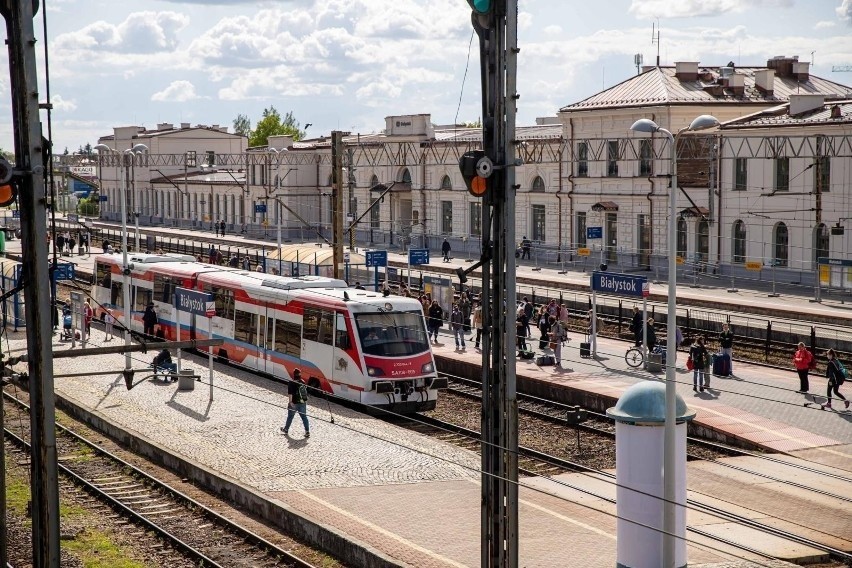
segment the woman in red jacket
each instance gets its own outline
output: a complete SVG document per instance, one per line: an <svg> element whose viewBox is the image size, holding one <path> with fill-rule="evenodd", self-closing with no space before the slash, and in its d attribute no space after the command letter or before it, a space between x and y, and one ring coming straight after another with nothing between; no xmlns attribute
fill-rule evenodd
<svg viewBox="0 0 852 568"><path fill-rule="evenodd" d="M809 389L809 381L808 377L809 371L814 365L814 359L813 355L805 346L804 342L799 342L797 350L793 357L793 363L797 371L800 381L800 389L795 392L802 393L807 393Z"/></svg>

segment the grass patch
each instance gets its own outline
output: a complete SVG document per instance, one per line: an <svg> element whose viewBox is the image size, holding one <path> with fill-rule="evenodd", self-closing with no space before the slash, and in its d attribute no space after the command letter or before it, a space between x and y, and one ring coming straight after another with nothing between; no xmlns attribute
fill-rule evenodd
<svg viewBox="0 0 852 568"><path fill-rule="evenodd" d="M9 511L20 516L25 516L28 503L30 499L30 486L28 482L21 478L17 477L6 477L6 487L7 507Z"/></svg>
<svg viewBox="0 0 852 568"><path fill-rule="evenodd" d="M62 541L61 546L81 560L85 568L146 568L145 564L128 558L118 545L113 542L108 535L99 531L88 530L78 534L75 539Z"/></svg>

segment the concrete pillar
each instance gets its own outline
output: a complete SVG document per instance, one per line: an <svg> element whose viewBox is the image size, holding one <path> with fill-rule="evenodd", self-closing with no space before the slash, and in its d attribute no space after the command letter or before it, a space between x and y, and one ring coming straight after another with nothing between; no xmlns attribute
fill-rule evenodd
<svg viewBox="0 0 852 568"><path fill-rule="evenodd" d="M607 409L607 415L616 421L617 525L617 568L659 568L664 565L663 527L664 481L663 471L664 455L665 384L649 381L636 384L625 391L614 408ZM675 568L687 566L685 533L686 535L686 422L694 418L695 412L688 409L682 398L678 394L676 410L676 441L677 463L674 478L677 507L676 514L676 536Z"/></svg>

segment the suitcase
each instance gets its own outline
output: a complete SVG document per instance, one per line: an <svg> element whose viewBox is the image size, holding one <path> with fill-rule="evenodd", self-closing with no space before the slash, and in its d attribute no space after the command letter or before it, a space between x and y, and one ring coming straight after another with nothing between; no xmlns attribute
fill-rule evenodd
<svg viewBox="0 0 852 568"><path fill-rule="evenodd" d="M718 376L729 376L731 373L731 360L729 355L720 353L718 353L713 356L712 370L712 374Z"/></svg>
<svg viewBox="0 0 852 568"><path fill-rule="evenodd" d="M538 366L553 366L555 362L553 356L549 355L541 355L536 358L535 363Z"/></svg>
<svg viewBox="0 0 852 568"><path fill-rule="evenodd" d="M518 355L521 359L525 359L527 360L532 359L536 356L534 351L526 350L519 350Z"/></svg>
<svg viewBox="0 0 852 568"><path fill-rule="evenodd" d="M591 357L591 342L580 342L580 356L586 358Z"/></svg>

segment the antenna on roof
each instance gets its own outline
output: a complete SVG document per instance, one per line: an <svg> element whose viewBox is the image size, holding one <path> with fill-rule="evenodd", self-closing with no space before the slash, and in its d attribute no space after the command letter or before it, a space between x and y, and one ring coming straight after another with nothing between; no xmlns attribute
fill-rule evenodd
<svg viewBox="0 0 852 568"><path fill-rule="evenodd" d="M657 46L656 66L659 67L660 65L660 33L659 18L657 18L656 27L652 21L652 45L656 44Z"/></svg>
<svg viewBox="0 0 852 568"><path fill-rule="evenodd" d="M643 55L640 53L636 53L634 56L634 63L636 66L637 71L637 75L640 74L640 69L643 62Z"/></svg>

